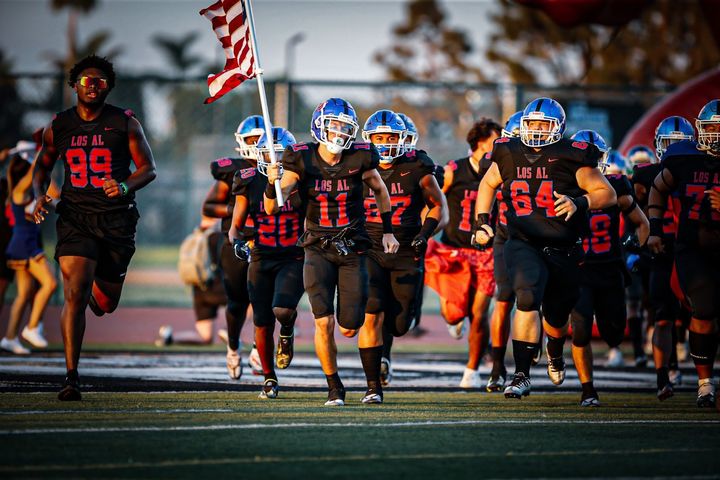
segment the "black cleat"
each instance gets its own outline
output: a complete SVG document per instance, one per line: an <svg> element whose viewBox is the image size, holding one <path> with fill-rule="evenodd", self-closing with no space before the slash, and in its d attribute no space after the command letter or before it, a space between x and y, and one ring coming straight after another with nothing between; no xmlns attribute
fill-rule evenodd
<svg viewBox="0 0 720 480"><path fill-rule="evenodd" d="M66 377L61 390L58 394L58 399L61 401L81 401L81 392L79 386L79 380L77 376L68 375Z"/></svg>
<svg viewBox="0 0 720 480"><path fill-rule="evenodd" d="M697 406L700 408L711 408L716 407L716 403L715 386L710 380L706 380L699 384L697 400Z"/></svg>
<svg viewBox="0 0 720 480"><path fill-rule="evenodd" d="M345 397L346 393L344 387L337 387L329 389L328 395L328 399L324 405L327 406L345 406Z"/></svg>
<svg viewBox="0 0 720 480"><path fill-rule="evenodd" d="M667 384L660 388L658 388L657 395L657 397L659 401L663 401L673 396L674 394L672 383L667 383Z"/></svg>
<svg viewBox="0 0 720 480"><path fill-rule="evenodd" d="M276 365L278 369L284 369L288 368L293 358L294 352L294 335L287 336L279 335L276 353Z"/></svg>

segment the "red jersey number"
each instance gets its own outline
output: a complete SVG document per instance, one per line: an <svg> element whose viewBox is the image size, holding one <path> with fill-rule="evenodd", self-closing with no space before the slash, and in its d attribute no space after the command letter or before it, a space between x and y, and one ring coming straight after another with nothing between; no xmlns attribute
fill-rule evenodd
<svg viewBox="0 0 720 480"><path fill-rule="evenodd" d="M319 193L316 197L320 205L320 214L319 225L322 227L344 227L349 225L349 219L346 212L347 208L346 203L348 195L347 192L343 192L336 195L333 201L337 206L337 213L338 219L334 222L329 216L329 204L330 202L328 193Z"/></svg>
<svg viewBox="0 0 720 480"><path fill-rule="evenodd" d="M553 192L553 182L549 180L542 181L533 199L530 194L530 186L528 182L524 180L514 180L510 186L511 199L513 207L518 217L530 215L534 211L544 209L544 212L539 212L550 218L556 216L554 205Z"/></svg>
<svg viewBox="0 0 720 480"><path fill-rule="evenodd" d="M110 150L106 148L94 148L90 150L89 159L88 163L88 155L84 149L80 148L73 148L66 151L65 157L70 173L71 185L76 188L84 188L88 186L88 182L93 188L101 188L106 178L111 178L112 170L112 154Z"/></svg>
<svg viewBox="0 0 720 480"><path fill-rule="evenodd" d="M606 214L599 214L591 216L590 221L591 237L586 239L584 243L585 251L588 252L590 251L595 254L603 254L609 252L611 248L611 238L610 234L611 220L610 216Z"/></svg>

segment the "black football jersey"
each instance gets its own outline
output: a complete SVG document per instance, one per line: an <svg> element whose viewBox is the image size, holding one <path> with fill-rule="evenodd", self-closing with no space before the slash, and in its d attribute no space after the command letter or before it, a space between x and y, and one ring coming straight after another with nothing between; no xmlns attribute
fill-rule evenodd
<svg viewBox="0 0 720 480"><path fill-rule="evenodd" d="M489 158L484 158L481 162L477 172L472 168L469 157L451 161L447 164L453 172L453 179L449 189L445 192L449 211L449 220L441 236L441 242L453 246L463 248L471 248L471 242L473 222L475 217L475 205L479 183L490 165Z"/></svg>
<svg viewBox="0 0 720 480"><path fill-rule="evenodd" d="M663 157L662 162L662 167L668 169L672 175L676 186L672 196L674 207L674 212L678 218L677 231L677 242L679 247L711 248L716 249L720 246L720 212L712 208L706 190L720 190L720 157L714 156L698 149L697 144L691 141L681 141L670 146Z"/></svg>
<svg viewBox="0 0 720 480"><path fill-rule="evenodd" d="M363 190L364 183L362 179L364 172L374 169L379 165L379 156L377 150L371 143L355 143L348 149L343 151L340 162L332 167L319 157L318 143L301 143L287 147L282 156L284 170L295 172L299 176L298 189L301 196L307 202L306 223L307 230L321 235L334 234L349 226L363 232L365 220Z"/></svg>
<svg viewBox="0 0 720 480"><path fill-rule="evenodd" d="M554 204L556 198L552 192L574 197L587 193L579 187L575 176L578 169L584 167L596 168L600 153L595 146L587 143L563 139L537 151L522 144L519 138L502 137L496 140L492 154L492 161L498 164L502 181L502 195L507 207L505 211L509 236L541 246L567 247L574 244L587 232L587 217L580 215L573 215L569 221L556 215Z"/></svg>
<svg viewBox="0 0 720 480"><path fill-rule="evenodd" d="M413 239L419 231L422 225L421 213L426 204L420 184L421 179L427 175L432 175L435 168L434 162L422 150L414 150L398 158L386 170L382 166L377 169L389 192L391 204L393 231L396 238L402 246L409 246ZM382 236L382 223L378 207L372 190L365 185L364 190L365 200L366 228L376 247L380 244Z"/></svg>
<svg viewBox="0 0 720 480"><path fill-rule="evenodd" d="M600 263L620 260L623 258L620 243L620 222L621 212L617 204L604 209L592 209L588 211L589 229L589 235L583 239L586 263ZM633 189L627 177L621 174L604 175L615 191L618 198L629 195L634 197Z"/></svg>
<svg viewBox="0 0 720 480"><path fill-rule="evenodd" d="M232 191L234 179L236 172L253 172L256 170L254 165L249 161L241 158L232 158L225 157L214 160L211 164L210 168L212 176L215 180L226 184L230 192ZM230 206L229 215L221 219L221 230L225 233L229 232L232 222L232 213L235 202L234 197L230 194L227 201ZM250 216L242 233L248 238L252 238L254 226Z"/></svg>
<svg viewBox="0 0 720 480"><path fill-rule="evenodd" d="M646 197L640 201L638 203L645 213L649 213L647 209L650 191L656 177L662 169L661 164L644 163L633 166L633 172L632 183L642 185L645 189L647 193ZM665 212L663 219L663 225L664 241L668 243L674 243L675 237L677 230L677 221L674 215L674 207L673 202L670 198L668 202L668 207Z"/></svg>
<svg viewBox="0 0 720 480"><path fill-rule="evenodd" d="M128 127L129 119L134 116L133 112L106 103L98 118L88 122L80 118L75 107L56 114L51 123L55 146L64 167L64 178L61 195L62 206L83 213L103 213L128 209L135 205L135 197L134 192L114 198L108 198L102 188L105 179L113 179L119 182L125 181L131 174L130 166L132 159L129 148Z"/></svg>
<svg viewBox="0 0 720 480"><path fill-rule="evenodd" d="M244 238L254 240L252 255L255 258L275 258L279 255L298 257L303 255L303 250L295 245L303 232L305 209L297 190L290 193L283 206L277 214L267 214L264 208L263 195L267 185L267 177L260 175L256 169L242 169L235 173L232 191L233 195L245 196L248 201L248 218L255 227L253 236Z"/></svg>

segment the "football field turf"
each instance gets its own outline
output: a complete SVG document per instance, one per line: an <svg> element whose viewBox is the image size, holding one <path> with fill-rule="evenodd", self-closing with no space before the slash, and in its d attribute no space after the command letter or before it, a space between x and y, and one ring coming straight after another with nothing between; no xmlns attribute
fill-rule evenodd
<svg viewBox="0 0 720 480"><path fill-rule="evenodd" d="M324 407L325 392L282 391L277 400L258 400L257 391L225 392L85 393L81 403L59 403L54 392L0 394L0 478L74 477L99 478L305 478L413 478L642 477L716 477L720 471L720 416L716 410L700 410L694 406L694 394L686 391L661 404L649 393L606 393L600 409L580 409L577 393L534 393L522 401L504 399L501 395L484 393L387 391L384 406L360 405L361 389L351 390L345 407Z"/></svg>

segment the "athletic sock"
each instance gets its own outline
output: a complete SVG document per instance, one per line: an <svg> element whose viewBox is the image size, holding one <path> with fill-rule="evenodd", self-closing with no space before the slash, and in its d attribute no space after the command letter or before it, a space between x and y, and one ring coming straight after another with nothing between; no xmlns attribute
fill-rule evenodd
<svg viewBox="0 0 720 480"><path fill-rule="evenodd" d="M513 357L516 364L515 373L524 373L526 377L529 377L529 373L531 362L538 344L516 340L512 340L513 348Z"/></svg>
<svg viewBox="0 0 720 480"><path fill-rule="evenodd" d="M380 384L380 369L383 346L375 346L377 347L359 348L360 358L367 381L369 387L376 386Z"/></svg>
<svg viewBox="0 0 720 480"><path fill-rule="evenodd" d="M661 389L670 383L669 375L669 371L667 367L662 367L657 369L656 368L657 384L658 389Z"/></svg>
<svg viewBox="0 0 720 480"><path fill-rule="evenodd" d="M266 381L269 379L275 380L277 383L277 378L275 370L274 369L270 371L272 372L264 373L264 377Z"/></svg>
<svg viewBox="0 0 720 480"><path fill-rule="evenodd" d="M505 370L504 357L505 357L507 346L499 347L494 347L493 345L491 352L493 363L491 374L492 377L496 377L499 375L504 374Z"/></svg>
<svg viewBox="0 0 720 480"><path fill-rule="evenodd" d="M563 349L565 341L565 336L559 337L559 338L546 335L547 341L547 353L550 358L558 358L563 356Z"/></svg>
<svg viewBox="0 0 720 480"><path fill-rule="evenodd" d="M344 386L340 378L338 373L337 372L331 375L326 375L326 379L328 386L330 390L335 389L344 389Z"/></svg>
<svg viewBox="0 0 720 480"><path fill-rule="evenodd" d="M293 336L294 332L294 328L297 317L297 311L295 311L292 316L290 320L285 323L281 323L280 335L286 337Z"/></svg>
<svg viewBox="0 0 720 480"><path fill-rule="evenodd" d="M593 381L589 381L581 384L582 390L582 398L585 399L590 397L594 397L597 398L597 393L594 387Z"/></svg>
<svg viewBox="0 0 720 480"><path fill-rule="evenodd" d="M387 328L383 327L382 331L383 335L383 346L382 357L387 358L389 361L391 358L391 351L394 340L394 338L392 334L388 332Z"/></svg>

